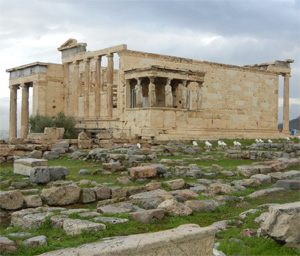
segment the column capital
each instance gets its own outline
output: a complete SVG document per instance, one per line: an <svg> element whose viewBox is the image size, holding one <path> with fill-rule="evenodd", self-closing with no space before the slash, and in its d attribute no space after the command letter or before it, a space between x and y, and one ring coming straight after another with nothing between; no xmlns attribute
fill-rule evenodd
<svg viewBox="0 0 300 256"><path fill-rule="evenodd" d="M86 58L82 60L86 63L89 63L90 62L90 58Z"/></svg>
<svg viewBox="0 0 300 256"><path fill-rule="evenodd" d="M283 74L283 77L286 78L290 78L291 76L291 74L290 73L287 73Z"/></svg>
<svg viewBox="0 0 300 256"><path fill-rule="evenodd" d="M77 65L79 64L80 60L74 60L72 63L72 64Z"/></svg>
<svg viewBox="0 0 300 256"><path fill-rule="evenodd" d="M23 89L27 89L29 87L26 83L22 83L21 85L20 83L20 87Z"/></svg>
<svg viewBox="0 0 300 256"><path fill-rule="evenodd" d="M100 55L98 55L93 58L96 60L101 60L102 58L102 56Z"/></svg>
<svg viewBox="0 0 300 256"><path fill-rule="evenodd" d="M19 89L19 85L9 85L10 90L18 90Z"/></svg>
<svg viewBox="0 0 300 256"><path fill-rule="evenodd" d="M150 76L148 77L150 81L150 83L154 83L154 81L156 77L154 76Z"/></svg>
<svg viewBox="0 0 300 256"><path fill-rule="evenodd" d="M107 53L106 56L108 58L112 58L113 57L113 53Z"/></svg>

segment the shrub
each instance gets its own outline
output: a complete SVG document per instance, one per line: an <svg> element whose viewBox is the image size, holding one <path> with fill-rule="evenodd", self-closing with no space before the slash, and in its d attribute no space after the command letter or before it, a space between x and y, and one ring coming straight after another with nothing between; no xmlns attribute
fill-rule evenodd
<svg viewBox="0 0 300 256"><path fill-rule="evenodd" d="M62 137L66 139L77 138L77 134L78 134L75 128L75 121L74 117L70 116L66 116L63 112L59 112L59 113L52 117L51 116L43 115L38 114L34 116L31 116L29 119L30 132L37 133L43 133L45 127L60 127L65 129L64 136Z"/></svg>

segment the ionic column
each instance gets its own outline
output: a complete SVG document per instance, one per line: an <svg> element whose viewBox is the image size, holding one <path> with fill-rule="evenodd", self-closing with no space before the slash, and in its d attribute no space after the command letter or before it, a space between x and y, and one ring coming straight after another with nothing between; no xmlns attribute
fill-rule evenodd
<svg viewBox="0 0 300 256"><path fill-rule="evenodd" d="M107 113L109 117L112 117L113 115L113 71L114 73L113 53L106 54L108 62L107 69L107 107Z"/></svg>
<svg viewBox="0 0 300 256"><path fill-rule="evenodd" d="M79 68L78 61L74 61L73 64L74 69L73 78L73 108L72 106L73 111L73 115L76 117L78 117L78 96L79 78Z"/></svg>
<svg viewBox="0 0 300 256"><path fill-rule="evenodd" d="M288 133L289 133L289 82L290 74L285 74L284 77L284 91L283 108L283 132Z"/></svg>
<svg viewBox="0 0 300 256"><path fill-rule="evenodd" d="M18 137L17 136L17 91L18 87L13 85L11 85L10 88L10 115L9 119L10 123L9 130L9 135L10 139Z"/></svg>
<svg viewBox="0 0 300 256"><path fill-rule="evenodd" d="M22 84L21 86L22 90L22 99L21 116L21 138L26 139L28 134L28 127L29 111L28 96L29 98L28 89L29 89L27 85L26 84Z"/></svg>
<svg viewBox="0 0 300 256"><path fill-rule="evenodd" d="M149 105L150 107L154 107L156 104L156 98L155 85L154 83L155 77L149 77L150 82L149 85L149 89L148 93L149 99Z"/></svg>
<svg viewBox="0 0 300 256"><path fill-rule="evenodd" d="M101 60L102 60L101 56L96 56L95 59L96 63L95 78L95 88L96 86L95 91L95 110L96 116L100 116L100 87L102 83L101 78Z"/></svg>
<svg viewBox="0 0 300 256"><path fill-rule="evenodd" d="M84 113L85 117L89 117L89 83L90 79L89 74L89 64L90 60L89 59L85 59L84 61L85 65L85 82L84 87L85 85L84 92L85 101L84 104Z"/></svg>

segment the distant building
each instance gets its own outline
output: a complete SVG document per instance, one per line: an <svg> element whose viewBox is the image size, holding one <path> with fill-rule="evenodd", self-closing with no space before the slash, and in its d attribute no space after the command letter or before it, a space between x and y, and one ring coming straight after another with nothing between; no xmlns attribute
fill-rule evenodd
<svg viewBox="0 0 300 256"><path fill-rule="evenodd" d="M10 74L10 138L17 137L16 110L17 91L22 87L21 137L26 139L28 132L28 88L33 86L33 115L38 114L53 115L61 111L76 118L76 124L78 128L97 129L102 128L110 130L115 138L154 137L158 139L178 139L229 138L274 137L278 136L278 99L279 75L284 76L284 112L283 131L288 133L289 101L289 79L291 71L290 64L294 60L286 60L241 67L136 51L128 50L125 44L91 52L86 50L86 43L79 43L74 39L70 39L57 49L62 52L62 64L36 62L7 70ZM119 70L114 70L114 62L118 56ZM104 67L102 66L104 62L108 64Z"/></svg>

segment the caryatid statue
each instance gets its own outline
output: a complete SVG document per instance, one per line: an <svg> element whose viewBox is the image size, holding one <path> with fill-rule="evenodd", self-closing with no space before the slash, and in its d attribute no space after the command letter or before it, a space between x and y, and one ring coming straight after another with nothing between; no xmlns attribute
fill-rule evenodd
<svg viewBox="0 0 300 256"><path fill-rule="evenodd" d="M182 83L181 94L181 99L182 109L187 109L187 93L188 95L187 88L187 82L185 79Z"/></svg>
<svg viewBox="0 0 300 256"><path fill-rule="evenodd" d="M173 107L173 101L172 88L170 84L171 83L171 79L167 79L167 82L165 86L165 106L170 108Z"/></svg>
<svg viewBox="0 0 300 256"><path fill-rule="evenodd" d="M150 107L154 107L156 104L156 97L155 86L154 81L155 77L149 77L150 81L149 86L149 93L148 91L149 99L149 105Z"/></svg>
<svg viewBox="0 0 300 256"><path fill-rule="evenodd" d="M200 110L202 106L203 94L202 85L203 84L199 82L196 90L197 102L197 110Z"/></svg>
<svg viewBox="0 0 300 256"><path fill-rule="evenodd" d="M143 107L142 96L143 98L142 93L141 79L137 79L137 85L135 87L136 104L136 107Z"/></svg>

